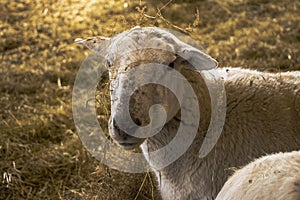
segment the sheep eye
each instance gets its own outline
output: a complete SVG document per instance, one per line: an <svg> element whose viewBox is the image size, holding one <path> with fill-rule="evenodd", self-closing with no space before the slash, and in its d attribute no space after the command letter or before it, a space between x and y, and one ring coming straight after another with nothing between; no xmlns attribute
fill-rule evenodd
<svg viewBox="0 0 300 200"><path fill-rule="evenodd" d="M174 68L175 63L174 62L170 62L172 63L169 63L168 67L172 68L173 70Z"/></svg>
<svg viewBox="0 0 300 200"><path fill-rule="evenodd" d="M108 67L111 67L113 65L112 61L108 60L107 59L106 63Z"/></svg>

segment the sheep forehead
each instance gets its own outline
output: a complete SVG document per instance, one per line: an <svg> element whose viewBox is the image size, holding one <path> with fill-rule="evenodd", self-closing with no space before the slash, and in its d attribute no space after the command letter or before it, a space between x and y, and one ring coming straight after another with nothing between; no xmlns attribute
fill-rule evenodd
<svg viewBox="0 0 300 200"><path fill-rule="evenodd" d="M124 32L114 37L111 42L110 47L108 50L107 59L110 60L113 65L110 69L110 79L113 80L117 78L121 73L123 77L127 77L125 80L130 80L127 76L130 74L124 72L132 67L138 66L145 63L153 63L168 64L176 58L175 53L175 49L177 48L177 44L176 37L168 32L161 29L153 28L134 28L126 32ZM149 69L148 74L141 74L138 76L154 76L155 72Z"/></svg>
<svg viewBox="0 0 300 200"><path fill-rule="evenodd" d="M177 46L176 37L168 32L160 29L154 28L135 28L123 33L122 33L113 38L109 51L109 55L113 61L118 58L125 57L123 58L129 57L136 58L138 53L138 60L147 60L151 59L151 55L154 51L149 52L148 49L155 49L158 53L161 50L165 52L175 53ZM154 54L152 57L157 57L160 53ZM159 57L163 57L165 55L162 55Z"/></svg>

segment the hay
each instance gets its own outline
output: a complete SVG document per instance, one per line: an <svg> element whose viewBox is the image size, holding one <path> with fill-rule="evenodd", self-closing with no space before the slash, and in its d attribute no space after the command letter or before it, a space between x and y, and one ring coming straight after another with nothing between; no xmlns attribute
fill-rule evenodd
<svg viewBox="0 0 300 200"><path fill-rule="evenodd" d="M0 1L0 58L1 62L0 73L0 137L0 199L159 199L155 182L150 176L143 174L134 175L120 172L110 169L91 157L82 145L76 133L72 117L71 104L71 92L77 70L89 51L73 43L74 38L98 35L111 36L136 25L172 28L180 28L183 32L187 32L208 50L212 56L218 59L222 66L254 68L261 70L275 71L300 70L300 26L300 2L291 0L256 0L238 1L234 0L172 1L161 3L157 1L125 1L110 1L38 1L21 0L23 1ZM105 85L107 78L104 77L98 88L101 101L97 109L100 116L99 121L105 128L109 112L107 91Z"/></svg>

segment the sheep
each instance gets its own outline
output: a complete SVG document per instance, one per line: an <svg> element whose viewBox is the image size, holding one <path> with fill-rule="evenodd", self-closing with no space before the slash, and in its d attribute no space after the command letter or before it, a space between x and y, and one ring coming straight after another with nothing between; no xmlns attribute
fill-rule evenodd
<svg viewBox="0 0 300 200"><path fill-rule="evenodd" d="M283 153L279 153L262 157L252 162L241 169L236 171L234 175L227 181L215 200L250 200L255 199L257 200L272 199L296 200L300 199L300 151L292 151L294 152Z"/></svg>
<svg viewBox="0 0 300 200"><path fill-rule="evenodd" d="M133 149L140 146L146 158L157 177L161 195L164 200L175 199L214 199L220 190L230 174L230 168L243 166L253 159L265 154L282 151L290 151L300 149L300 72L268 73L238 68L217 68L217 61L205 53L181 41L172 34L159 28L149 27L144 28L135 27L112 38L97 37L77 41L105 57L110 76L111 116L109 123L109 132L112 139L125 149ZM201 115L195 139L186 151L176 160L169 165L162 168L159 164L168 158L163 156L154 161L150 159L149 152L155 152L170 143L176 134L179 124L194 125L189 123L190 119L181 118L181 112L197 113L197 110L192 110L187 107L181 108L173 93L158 84L145 85L137 89L130 97L129 109L122 99L129 95L128 86L141 79L153 78L157 80L164 79L166 75L159 72L150 67L145 68L146 72L135 76L129 74L129 70L149 65L148 63L167 65L170 71L178 71L188 80L196 95ZM202 143L207 139L207 132L211 119L211 107L212 101L202 73L213 68L220 74L226 90L227 106L225 122L221 135L213 149L204 157L199 158L198 153ZM153 118L147 114L153 104L161 104L165 110L165 115L157 118L166 122L158 133L152 137L143 138L128 134L128 130L137 131L131 128L131 119L140 127L146 127ZM175 77L168 77L170 82L180 88L179 79ZM181 96L186 100L188 95L183 89ZM125 115L127 108L130 113L130 119ZM215 84L212 80L210 84Z"/></svg>

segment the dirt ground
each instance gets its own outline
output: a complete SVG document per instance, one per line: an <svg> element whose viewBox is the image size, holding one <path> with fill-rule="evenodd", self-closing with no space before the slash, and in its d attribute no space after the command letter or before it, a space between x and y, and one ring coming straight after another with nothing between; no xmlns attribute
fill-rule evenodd
<svg viewBox="0 0 300 200"><path fill-rule="evenodd" d="M147 174L132 174L120 172L104 166L86 151L77 135L72 116L72 88L76 74L82 62L91 51L74 43L74 38L100 35L109 37L135 26L155 26L168 28L187 33L206 49L209 54L220 62L220 67L236 67L253 68L265 71L277 71L300 70L300 1L294 0L200 0L146 1L72 0L47 1L35 0L0 0L0 144L0 199L142 199L159 199L154 176ZM104 102L102 109L104 117L101 122L105 127L107 122L108 96L104 94ZM103 79L101 85L108 80Z"/></svg>

